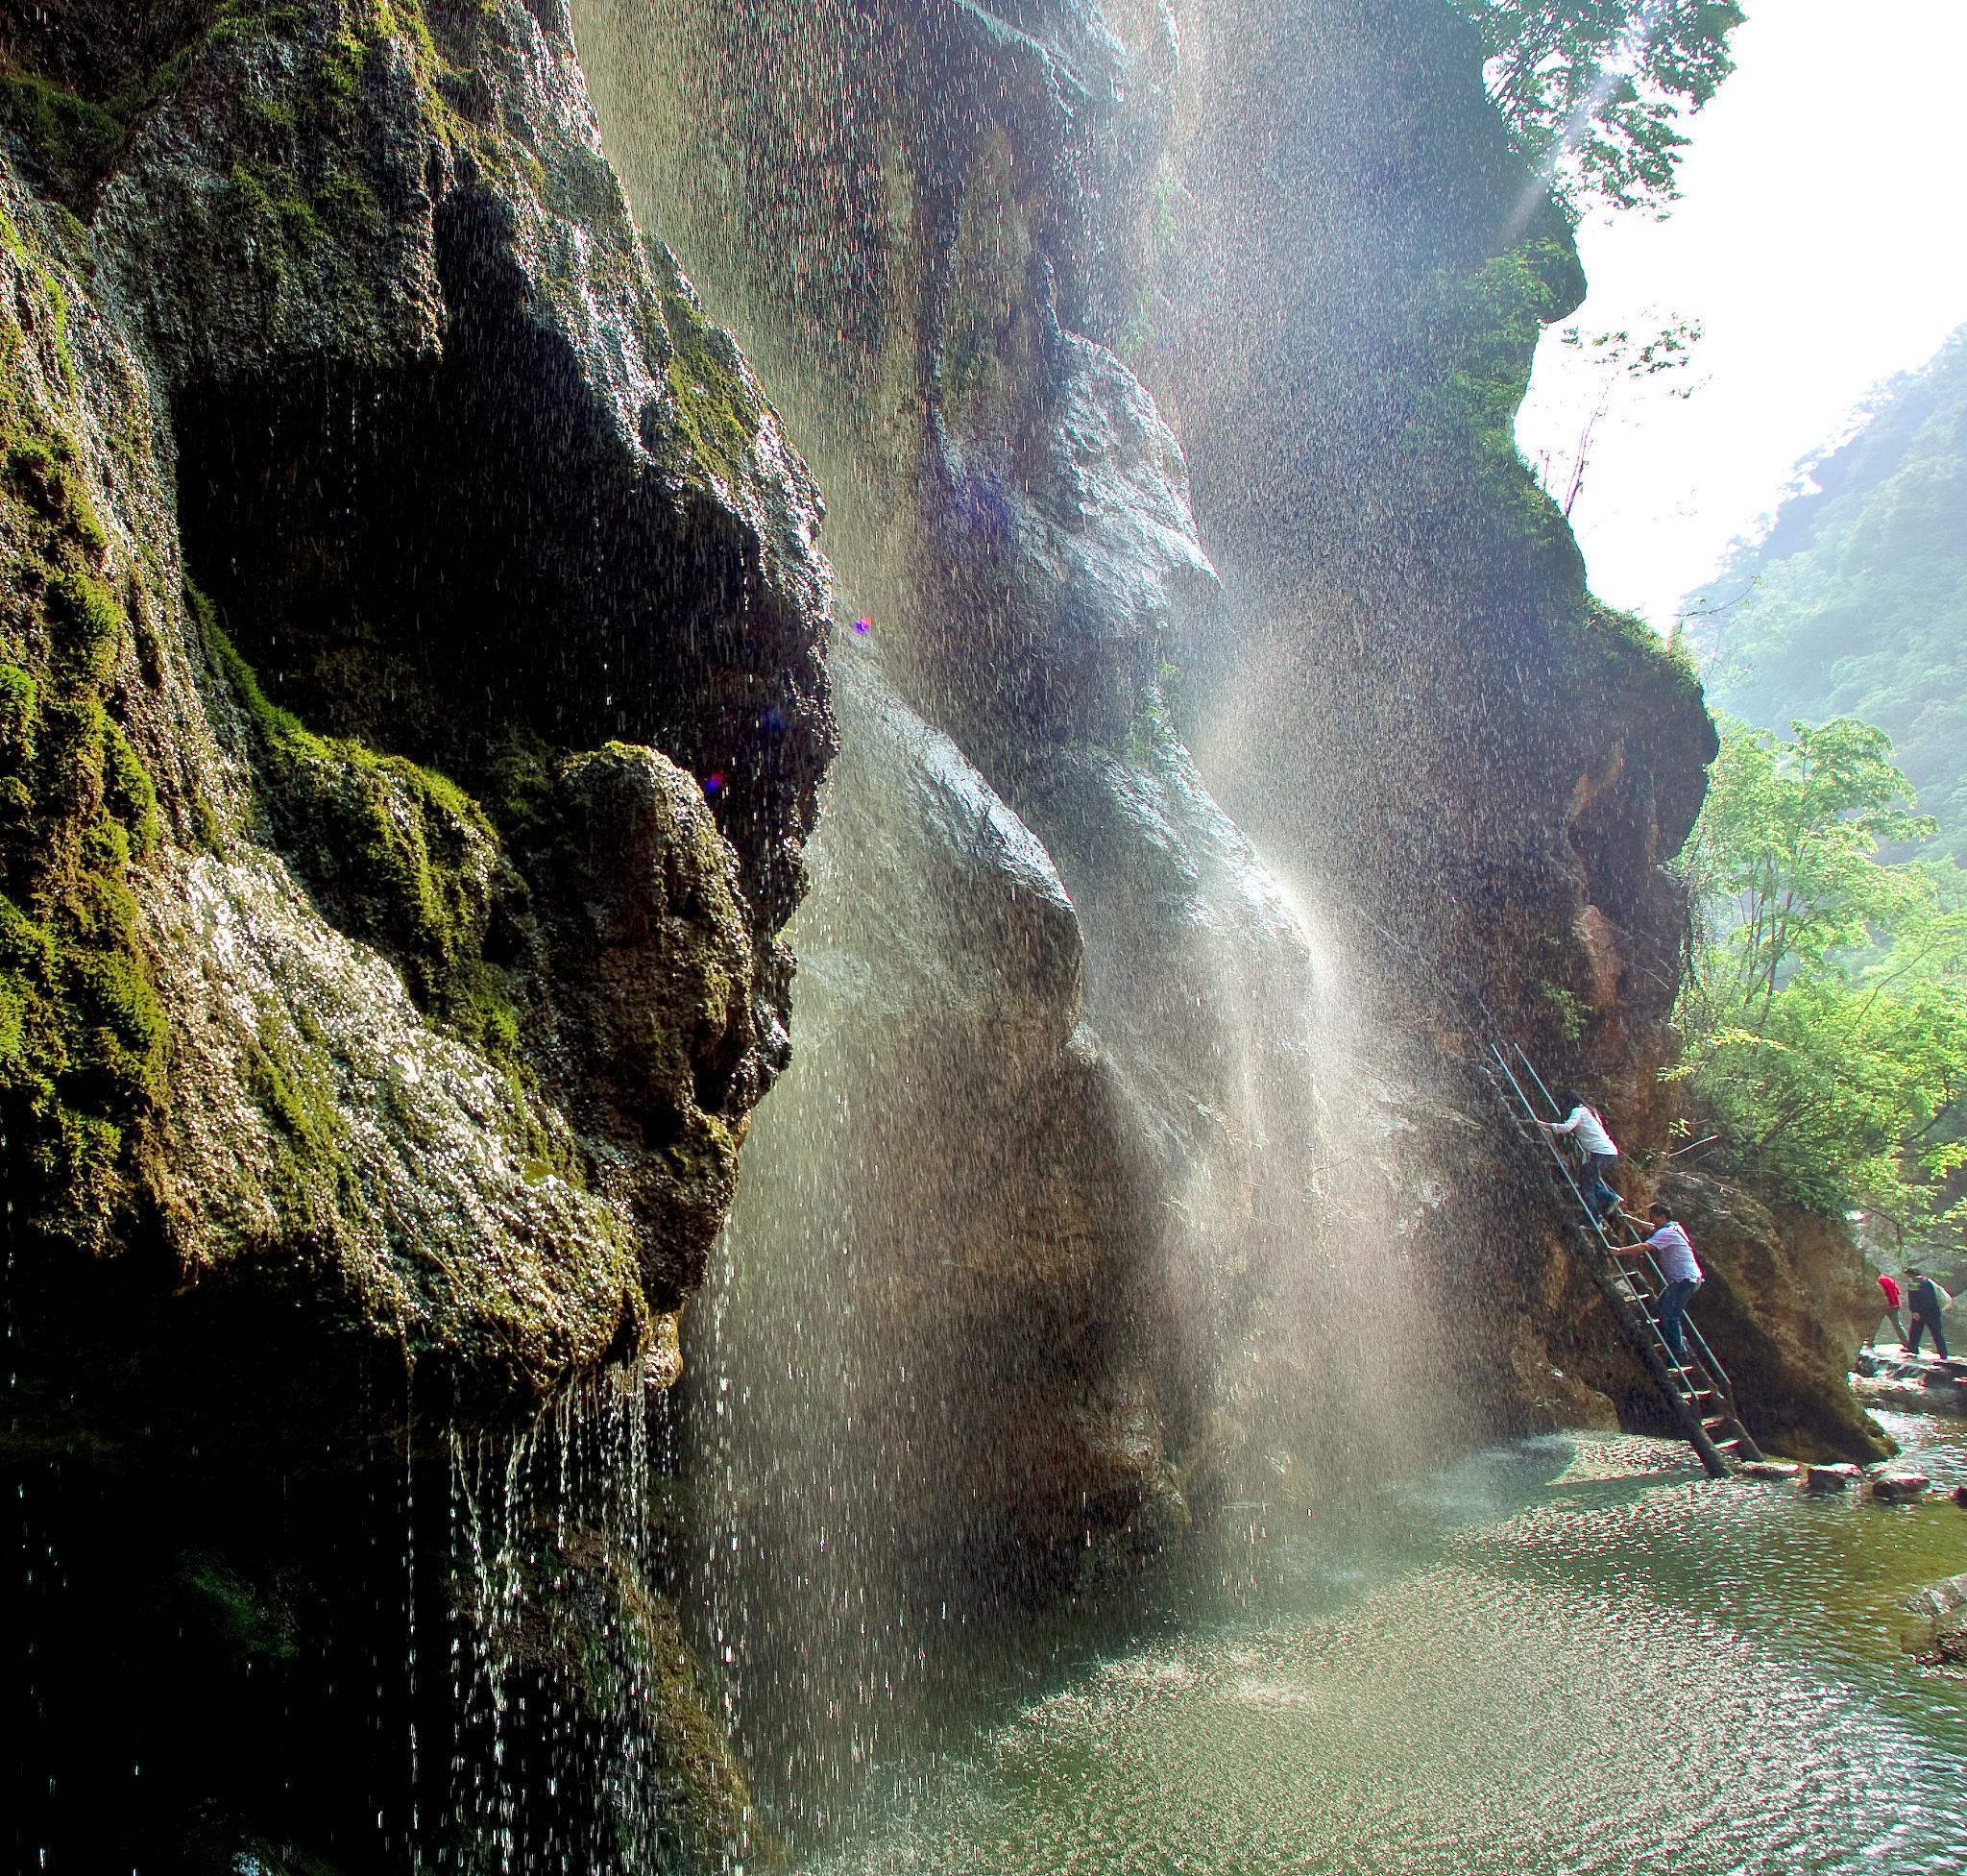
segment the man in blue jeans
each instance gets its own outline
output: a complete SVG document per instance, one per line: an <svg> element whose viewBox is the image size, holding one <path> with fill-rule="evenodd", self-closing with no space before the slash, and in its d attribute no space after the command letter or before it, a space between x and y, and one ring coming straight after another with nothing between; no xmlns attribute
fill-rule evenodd
<svg viewBox="0 0 1967 1876"><path fill-rule="evenodd" d="M1537 1124L1554 1136L1571 1136L1586 1159L1580 1192L1595 1222L1601 1222L1620 1207L1620 1196L1607 1182L1618 1164L1618 1151L1599 1114L1574 1091L1566 1091L1565 1101L1569 1112L1561 1124L1539 1120Z"/></svg>
<svg viewBox="0 0 1967 1876"><path fill-rule="evenodd" d="M1941 1317L1947 1301L1931 1278L1918 1269L1910 1269L1906 1274L1907 1284L1906 1297L1910 1313L1910 1332L1906 1344L1906 1352L1918 1354L1923 1335L1930 1332L1937 1354L1943 1361L1949 1358L1948 1345L1941 1322Z"/></svg>
<svg viewBox="0 0 1967 1876"><path fill-rule="evenodd" d="M1695 1258L1689 1237L1663 1204L1656 1202L1647 1208L1653 1230L1643 1243L1627 1248L1615 1247L1621 1255L1636 1256L1649 1251L1658 1264L1665 1285L1657 1301L1657 1319L1661 1335L1677 1366L1685 1363L1683 1322L1687 1306L1705 1279Z"/></svg>

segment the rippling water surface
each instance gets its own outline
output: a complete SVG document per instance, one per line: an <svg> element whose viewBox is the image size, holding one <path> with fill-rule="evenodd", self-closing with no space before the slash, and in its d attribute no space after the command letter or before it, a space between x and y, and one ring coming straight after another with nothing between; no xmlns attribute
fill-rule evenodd
<svg viewBox="0 0 1967 1876"><path fill-rule="evenodd" d="M1254 1507L1250 1543L1194 1605L1212 1613L1081 1670L931 1771L897 1772L892 1795L814 1869L835 1876L903 1870L962 1876L1240 1876L1290 1871L1407 1876L1793 1876L1797 1872L1967 1872L1967 1682L1914 1661L1906 1597L1923 1584L1967 1569L1967 1513L1940 1497L1967 1477L1967 1436L1957 1424L1881 1416L1935 1484L1934 1502L1900 1508L1805 1498L1793 1485L1707 1481L1671 1445L1598 1436L1543 1440L1485 1454L1424 1487L1391 1492L1337 1528L1274 1536Z"/></svg>

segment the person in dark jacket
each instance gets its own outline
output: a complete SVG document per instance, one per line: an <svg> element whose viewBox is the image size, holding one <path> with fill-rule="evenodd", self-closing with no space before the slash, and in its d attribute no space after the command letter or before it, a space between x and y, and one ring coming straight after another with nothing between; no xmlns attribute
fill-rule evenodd
<svg viewBox="0 0 1967 1876"><path fill-rule="evenodd" d="M1931 1331L1935 1352L1942 1361L1950 1357L1941 1319L1945 1302L1938 1287L1931 1277L1915 1269L1907 1272L1908 1289L1906 1294L1910 1314L1910 1332L1906 1345L1907 1352L1918 1354L1923 1333Z"/></svg>

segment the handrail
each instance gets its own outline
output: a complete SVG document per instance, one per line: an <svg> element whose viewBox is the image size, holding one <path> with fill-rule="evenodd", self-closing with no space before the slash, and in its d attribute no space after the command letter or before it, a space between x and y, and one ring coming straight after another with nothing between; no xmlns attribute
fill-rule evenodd
<svg viewBox="0 0 1967 1876"><path fill-rule="evenodd" d="M1682 1315L1680 1326L1684 1334L1727 1394L1734 1394L1733 1382L1727 1378L1727 1372L1715 1358L1715 1352L1691 1319ZM1522 1044L1513 1041L1509 1045L1543 1097L1550 1103L1550 1111L1555 1114L1560 1104L1554 1099L1533 1061L1522 1051ZM1620 1245L1606 1234L1604 1219L1593 1219L1593 1226L1614 1256L1621 1256L1630 1251L1638 1251L1645 1243L1636 1232L1630 1245ZM1571 1188L1571 1196L1589 1212L1591 1208L1571 1173L1571 1169L1547 1133L1544 1141L1564 1170L1564 1177ZM1646 1265L1656 1285L1663 1291L1666 1286L1666 1275L1650 1250L1646 1252ZM1524 1110L1534 1122L1536 1111L1522 1093L1522 1087L1515 1076L1511 1076L1511 1087L1517 1088L1517 1098L1524 1103ZM1509 1066L1503 1063L1503 1072L1509 1075ZM1494 1041L1488 1046L1494 1051Z"/></svg>
<svg viewBox="0 0 1967 1876"><path fill-rule="evenodd" d="M1732 1395L1732 1382L1696 1325L1685 1315L1682 1319L1683 1333L1726 1395ZM1527 1073L1554 1115L1561 1109L1522 1047L1511 1039L1508 1046ZM1493 1038L1487 1043L1530 1119L1537 1120L1537 1111ZM1572 1172L1571 1165L1547 1133L1544 1142L1563 1174L1581 1208L1590 1215L1591 1207ZM1593 1217L1591 1226L1615 1256L1640 1247L1645 1241L1636 1236L1632 1244L1617 1245L1607 1232L1602 1218ZM1663 1291L1668 1280L1650 1250L1644 1251L1644 1261L1658 1291Z"/></svg>
<svg viewBox="0 0 1967 1876"><path fill-rule="evenodd" d="M1436 959L1423 968L1462 1010L1463 1019L1501 1072L1525 1118L1538 1122L1538 1109L1504 1051L1502 1038L1554 1117L1560 1107L1525 1051L1508 1033L1469 975L1444 960ZM1619 1307L1632 1317L1648 1365L1657 1370L1656 1380L1673 1397L1674 1410L1689 1421L1688 1436L1711 1473L1724 1469L1724 1462L1706 1428L1704 1418L1681 1394L1674 1375L1691 1376L1688 1360L1675 1361L1655 1318L1646 1309ZM1625 1263L1620 1255L1642 1247L1645 1241L1636 1236L1631 1244L1617 1244L1607 1232L1603 1218L1594 1212L1553 1135L1540 1128L1543 1142L1591 1230L1607 1254L1609 1268L1598 1279L1623 1289L1626 1303L1656 1300L1639 1289L1639 1272ZM1752 1458L1756 1452L1735 1405L1733 1383L1696 1325L1682 1315L1683 1344L1736 1426L1743 1450ZM1370 914L1360 910L1358 916L1385 942L1412 962L1414 951ZM1658 1293L1666 1287L1664 1275L1648 1247L1642 1257ZM1697 1380L1688 1379L1688 1392L1698 1398ZM1448 975L1458 981L1459 995L1445 982Z"/></svg>

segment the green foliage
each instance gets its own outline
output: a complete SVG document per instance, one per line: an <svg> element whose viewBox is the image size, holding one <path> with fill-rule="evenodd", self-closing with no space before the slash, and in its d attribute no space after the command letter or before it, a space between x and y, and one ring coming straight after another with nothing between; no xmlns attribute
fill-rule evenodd
<svg viewBox="0 0 1967 1876"><path fill-rule="evenodd" d="M1809 488L1786 500L1764 540L1737 546L1719 577L1686 602L1686 631L1705 657L1710 693L1733 712L1771 728L1799 717L1858 716L1889 732L1901 764L1938 828L1926 853L1967 866L1967 330L1961 331L1926 369L1884 387L1862 429L1807 467Z"/></svg>
<svg viewBox="0 0 1967 1876"><path fill-rule="evenodd" d="M1426 360L1408 373L1412 382L1425 386L1412 441L1421 458L1443 457L1438 473L1451 484L1478 480L1493 510L1532 541L1550 540L1560 533L1560 518L1530 474L1516 442L1516 418L1527 389L1539 339L1549 321L1573 295L1577 264L1567 243L1535 240L1492 257L1469 274L1444 273L1420 315L1415 342Z"/></svg>
<svg viewBox="0 0 1967 1876"><path fill-rule="evenodd" d="M1957 1236L1967 1226L1967 1209L1954 1203L1967 1105L1967 914L1946 912L1932 870L1919 863L1881 861L1880 844L1918 838L1927 828L1882 732L1864 722L1838 719L1813 729L1799 724L1790 743L1740 723L1728 726L1701 822L1684 859L1698 913L1693 957L1681 1012L1687 1048L1680 1070L1698 1127L1722 1131L1740 1168L1780 1198L1828 1214L1863 1205L1922 1240Z"/></svg>
<svg viewBox="0 0 1967 1876"><path fill-rule="evenodd" d="M1490 89L1520 151L1547 174L1554 190L1575 213L1593 197L1616 207L1662 208L1677 195L1676 169L1688 138L1679 123L1709 101L1734 68L1727 42L1744 14L1732 0L1455 0L1481 34Z"/></svg>

